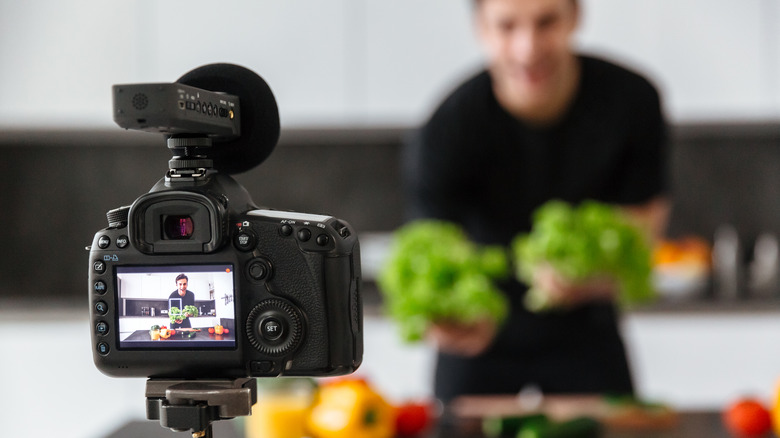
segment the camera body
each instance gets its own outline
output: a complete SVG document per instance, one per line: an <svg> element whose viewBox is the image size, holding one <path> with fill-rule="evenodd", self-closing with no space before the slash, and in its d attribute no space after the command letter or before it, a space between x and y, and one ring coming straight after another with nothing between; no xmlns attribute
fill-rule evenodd
<svg viewBox="0 0 780 438"><path fill-rule="evenodd" d="M320 376L344 374L356 370L362 358L362 314L360 298L360 259L358 238L347 222L328 216L263 209L230 210L230 200L243 198L240 188L229 176L215 173L205 176L205 183L195 187L189 182L161 182L151 192L138 198L129 209L119 209L113 225L96 233L91 246L89 275L94 362L103 373L114 376L182 377L187 378L295 375ZM176 282L171 280L180 273L189 276L189 284L208 285L208 291L198 290L199 316L190 316L191 325L164 339L155 339L150 326L164 326L175 304ZM157 302L155 316L138 314L139 307L154 307ZM208 333L208 328L223 326L223 333ZM171 229L171 222L186 225Z"/></svg>
<svg viewBox="0 0 780 438"><path fill-rule="evenodd" d="M89 248L89 298L93 358L98 370L110 376L190 379L289 376L326 376L347 374L359 368L363 355L360 251L357 234L347 222L330 216L258 208L241 184L211 166L212 138L221 138L220 128L185 113L192 110L190 105L181 105L182 97L156 84L148 89L150 116L137 107L127 123L134 129L173 133L167 144L175 153L166 176L129 206L107 212L109 226L96 233ZM242 95L274 100L269 90L259 94L225 82L236 96L229 96L232 113L225 119L241 125L241 135L258 140L258 125L274 147L278 133L278 116L274 101L275 127L265 119L253 124L239 119L238 98L242 98L243 114L263 114L258 105ZM209 80L237 77L267 87L260 77L242 68L224 63L192 71ZM227 166L245 149L235 133L227 153L216 157ZM115 119L128 116L118 105L139 99L115 99ZM165 121L152 123L160 109L184 113L165 116ZM243 155L261 162L271 151ZM135 89L130 85L120 87L126 91Z"/></svg>

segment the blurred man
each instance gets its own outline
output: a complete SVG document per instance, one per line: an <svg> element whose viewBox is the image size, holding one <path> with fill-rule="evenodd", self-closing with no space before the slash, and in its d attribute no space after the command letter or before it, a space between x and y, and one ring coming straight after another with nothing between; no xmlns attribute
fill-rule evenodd
<svg viewBox="0 0 780 438"><path fill-rule="evenodd" d="M624 207L654 235L662 234L668 213L664 182L665 125L656 88L639 75L608 62L573 52L571 40L579 22L579 3L575 0L474 0L474 16L477 32L488 59L487 69L463 83L445 100L404 151L404 171L411 218L436 218L460 223L477 243L507 245L519 233L531 230L531 213L548 200L559 199L575 204L590 198ZM527 311L522 304L527 286L511 281L503 287L512 304L510 320L499 329L489 320L466 326L446 323L435 324L429 332L439 349L435 383L436 395L446 401L460 394L516 392L528 384L550 393L634 392L612 298L616 290L610 282L573 283L550 268L539 271L535 281L548 292L561 311L537 314Z"/></svg>

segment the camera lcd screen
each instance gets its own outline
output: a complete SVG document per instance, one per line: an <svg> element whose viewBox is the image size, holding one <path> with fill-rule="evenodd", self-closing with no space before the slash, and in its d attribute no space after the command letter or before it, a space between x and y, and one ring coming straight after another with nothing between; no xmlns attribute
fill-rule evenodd
<svg viewBox="0 0 780 438"><path fill-rule="evenodd" d="M229 264L210 264L205 265L149 266L116 266L116 277L119 349L211 349L235 348L235 291L233 265Z"/></svg>

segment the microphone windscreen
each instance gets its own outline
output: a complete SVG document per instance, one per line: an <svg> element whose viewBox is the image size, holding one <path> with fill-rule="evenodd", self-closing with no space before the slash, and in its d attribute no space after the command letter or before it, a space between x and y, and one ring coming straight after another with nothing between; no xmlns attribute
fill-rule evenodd
<svg viewBox="0 0 780 438"><path fill-rule="evenodd" d="M224 173L233 174L244 172L253 168L263 162L275 148L280 134L280 126L278 108L273 94L267 83L253 71L237 65L224 63L218 63L198 67L183 75L177 82L211 91L228 93L239 97L241 135L237 139L226 141L215 141L207 156L213 160L214 168Z"/></svg>

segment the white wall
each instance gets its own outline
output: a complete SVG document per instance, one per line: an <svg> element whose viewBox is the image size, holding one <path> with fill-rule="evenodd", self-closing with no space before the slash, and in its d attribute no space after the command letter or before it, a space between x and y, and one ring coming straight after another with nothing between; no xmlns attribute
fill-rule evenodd
<svg viewBox="0 0 780 438"><path fill-rule="evenodd" d="M40 125L111 126L110 86L116 82L173 81L192 68L211 62L230 62L244 65L260 73L271 85L279 103L283 126L333 125L337 126L419 124L448 89L479 65L481 56L471 30L469 0L342 0L318 1L228 0L224 1L182 0L120 2L116 0L33 0L0 2L0 127ZM659 0L648 2L617 0L583 0L585 14L579 40L585 50L607 53L647 72L663 90L673 120L780 118L780 14L780 5L774 0Z"/></svg>

